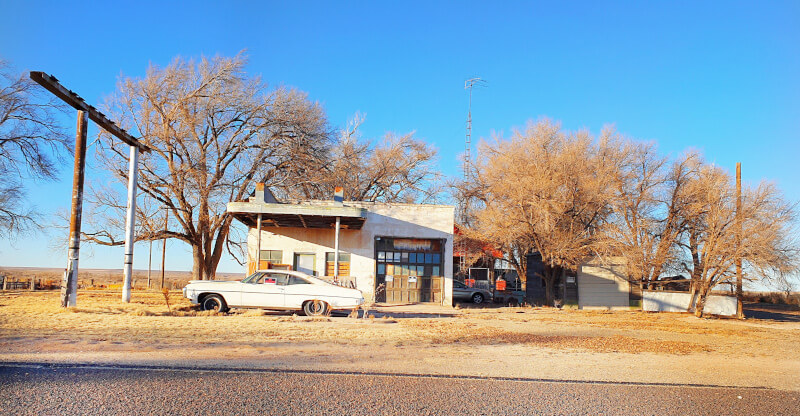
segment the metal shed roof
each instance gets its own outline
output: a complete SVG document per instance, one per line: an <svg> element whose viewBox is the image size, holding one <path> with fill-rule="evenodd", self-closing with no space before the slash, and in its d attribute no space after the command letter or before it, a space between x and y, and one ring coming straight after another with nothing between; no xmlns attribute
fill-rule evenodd
<svg viewBox="0 0 800 416"><path fill-rule="evenodd" d="M232 202L227 204L227 212L231 213L237 219L249 227L256 227L259 213L262 216L262 227L327 228L332 230L335 226L336 218L340 218L341 229L361 229L366 219L366 209L362 208L336 205L291 204L256 202Z"/></svg>

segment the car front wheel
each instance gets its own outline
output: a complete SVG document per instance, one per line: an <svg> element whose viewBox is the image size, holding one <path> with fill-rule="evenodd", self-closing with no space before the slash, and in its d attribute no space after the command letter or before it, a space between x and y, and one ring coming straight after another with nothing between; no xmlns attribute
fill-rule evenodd
<svg viewBox="0 0 800 416"><path fill-rule="evenodd" d="M322 301L316 300L311 301L307 301L303 306L303 311L305 315L310 316L318 316L325 315L328 310L328 304Z"/></svg>
<svg viewBox="0 0 800 416"><path fill-rule="evenodd" d="M472 297L472 302L475 304L479 304L483 303L484 300L484 296L480 293L474 293Z"/></svg>
<svg viewBox="0 0 800 416"><path fill-rule="evenodd" d="M207 311L212 310L218 312L224 312L228 309L226 304L223 298L219 295L213 294L215 295L210 295L204 298L201 304L202 309Z"/></svg>

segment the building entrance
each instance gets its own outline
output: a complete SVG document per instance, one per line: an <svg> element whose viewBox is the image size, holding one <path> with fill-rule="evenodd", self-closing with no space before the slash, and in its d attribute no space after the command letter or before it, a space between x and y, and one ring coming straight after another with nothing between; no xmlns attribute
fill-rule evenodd
<svg viewBox="0 0 800 416"><path fill-rule="evenodd" d="M395 303L442 302L444 278L442 278L444 257L443 253L444 245L442 240L434 239L420 239L389 237L376 237L375 245L376 249L376 300L380 302Z"/></svg>

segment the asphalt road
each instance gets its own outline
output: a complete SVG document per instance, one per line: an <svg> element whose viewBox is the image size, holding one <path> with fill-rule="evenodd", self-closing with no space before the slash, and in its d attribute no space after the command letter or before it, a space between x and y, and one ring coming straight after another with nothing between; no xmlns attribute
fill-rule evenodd
<svg viewBox="0 0 800 416"><path fill-rule="evenodd" d="M438 415L447 414L470 415L490 414L505 415L554 414L594 415L599 414L674 415L800 415L800 393L775 390L702 386L653 385L431 376L296 372L238 369L230 370L135 367L102 367L17 363L0 365L0 410L5 414L64 415L194 415L198 414L257 415Z"/></svg>

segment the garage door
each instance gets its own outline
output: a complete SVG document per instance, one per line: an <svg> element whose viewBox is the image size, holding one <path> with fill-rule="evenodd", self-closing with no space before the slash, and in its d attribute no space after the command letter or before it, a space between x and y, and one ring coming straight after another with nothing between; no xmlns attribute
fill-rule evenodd
<svg viewBox="0 0 800 416"><path fill-rule="evenodd" d="M443 282L442 274L444 261L443 251L444 245L441 240L427 239L417 239L386 237L376 237L376 300L380 302L395 303L442 302Z"/></svg>
<svg viewBox="0 0 800 416"><path fill-rule="evenodd" d="M625 268L624 264L601 264L585 264L580 266L578 274L578 300L580 308L629 308L629 285L624 275Z"/></svg>

